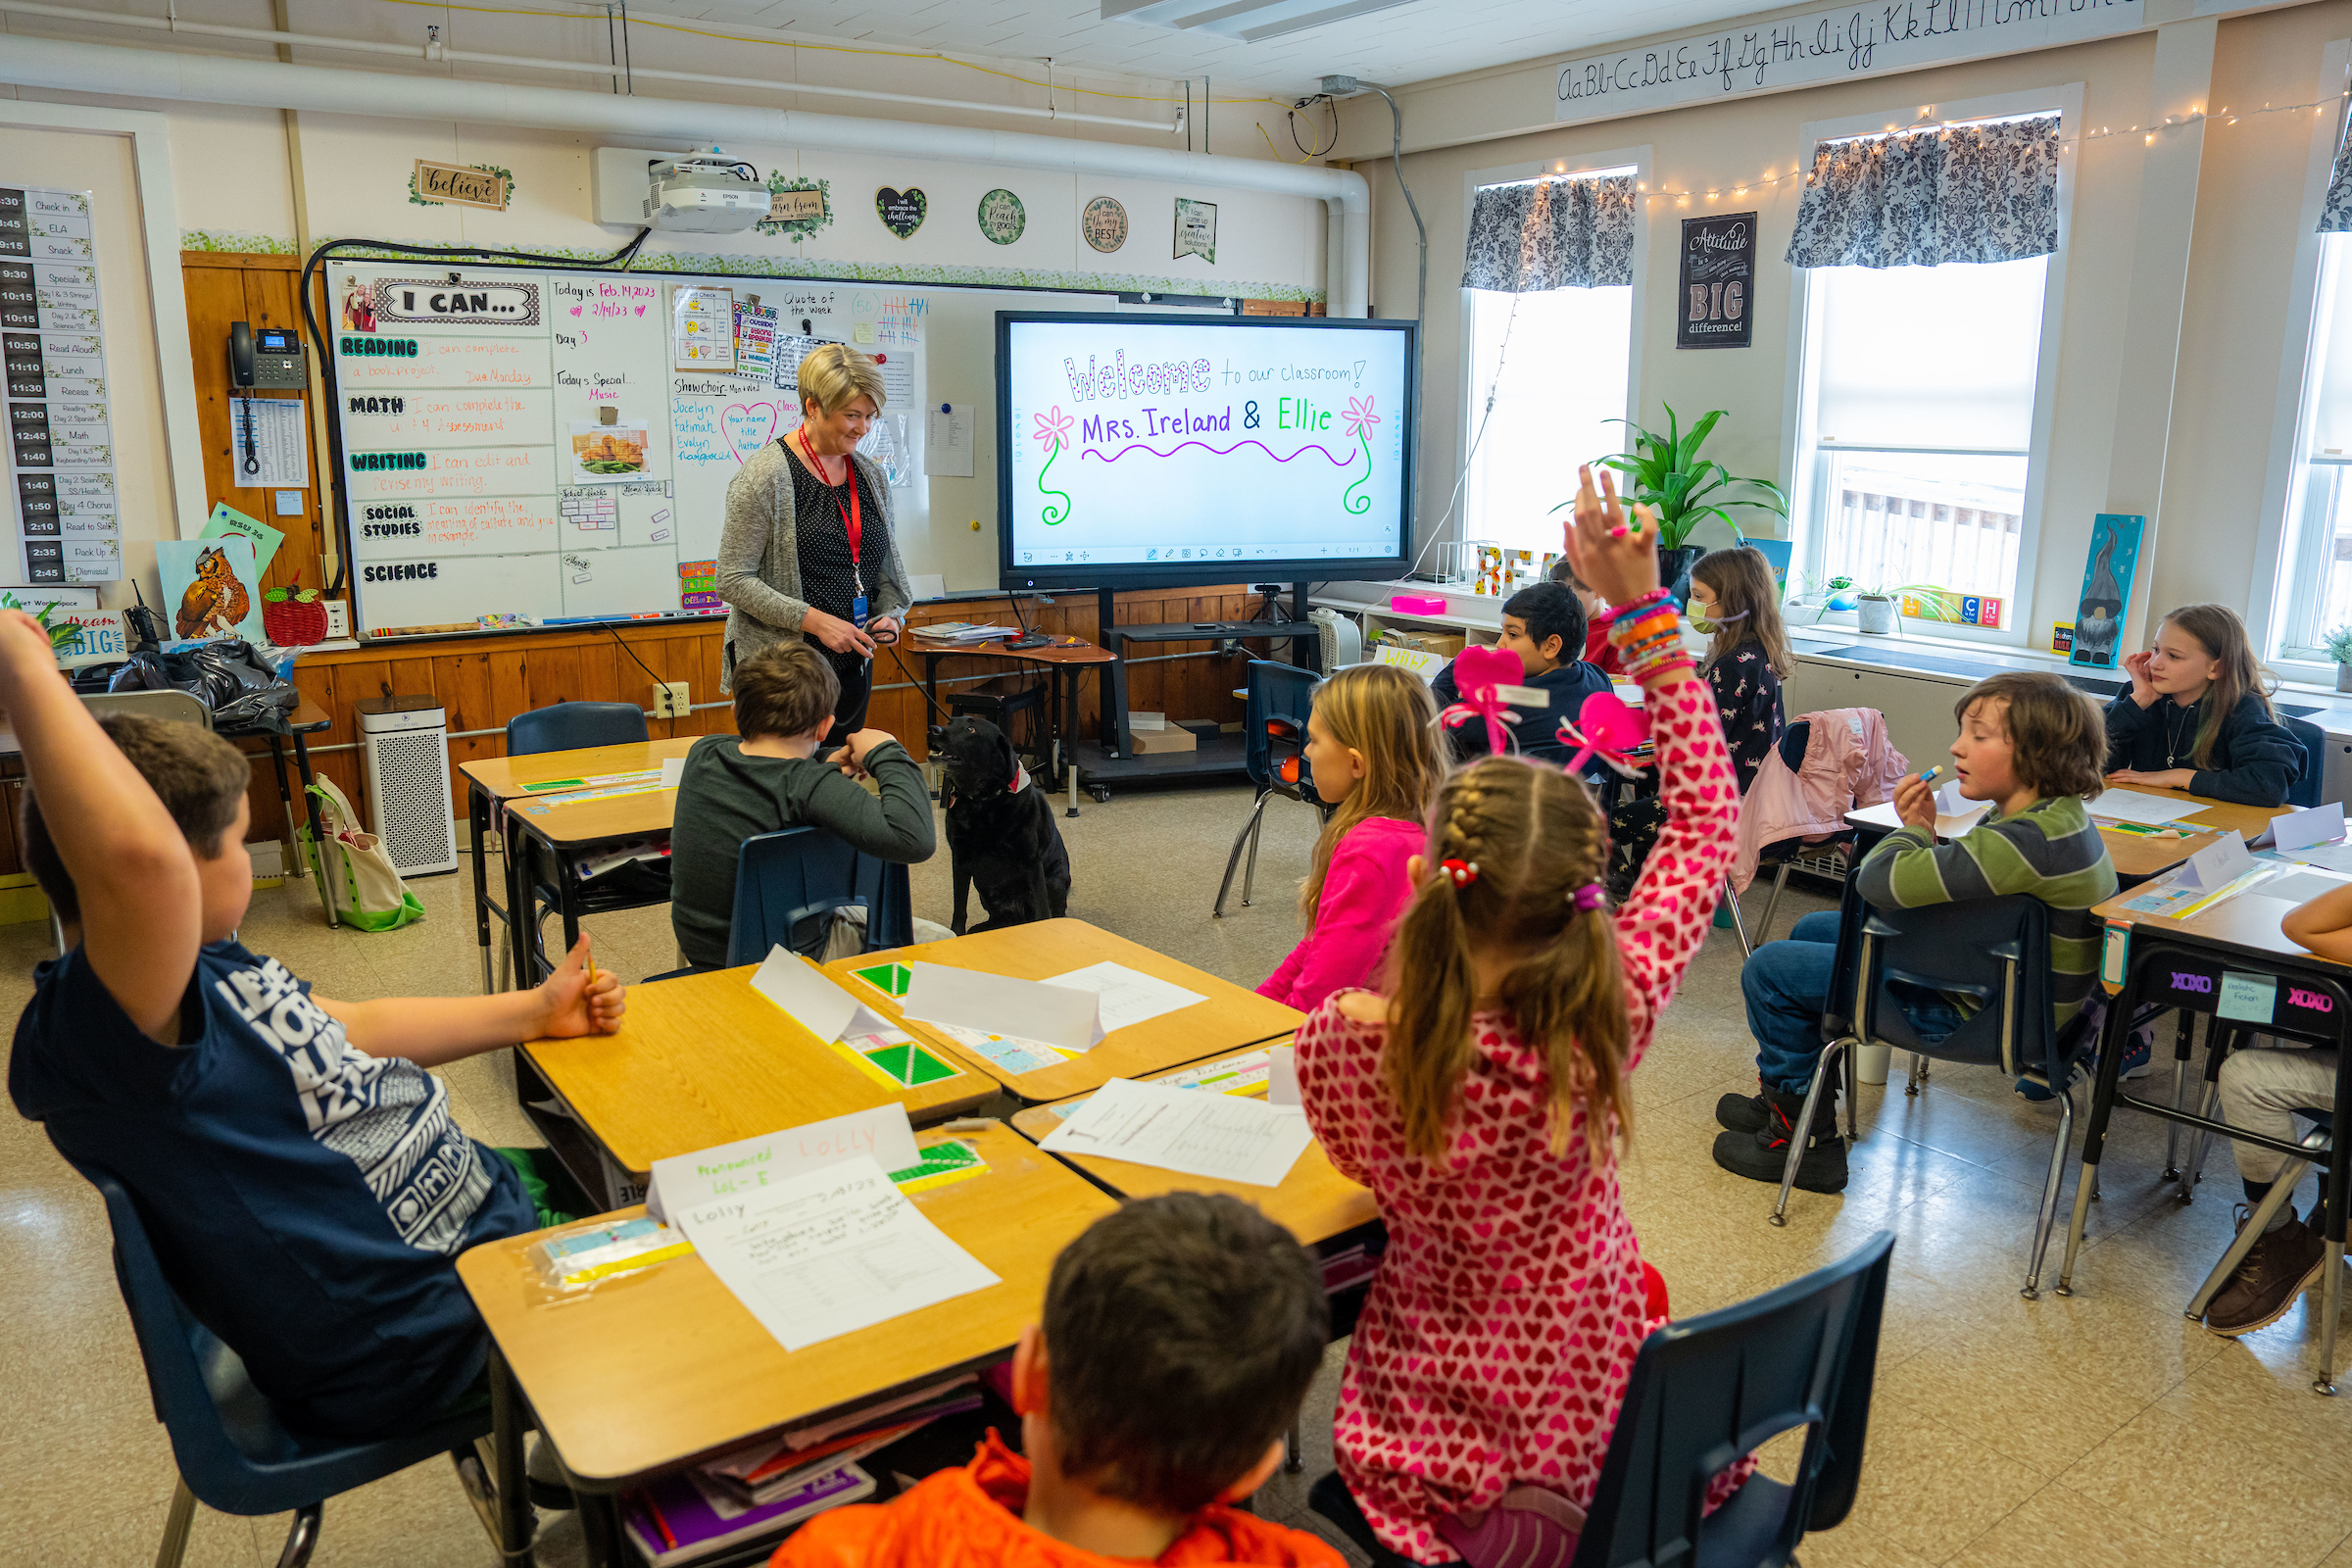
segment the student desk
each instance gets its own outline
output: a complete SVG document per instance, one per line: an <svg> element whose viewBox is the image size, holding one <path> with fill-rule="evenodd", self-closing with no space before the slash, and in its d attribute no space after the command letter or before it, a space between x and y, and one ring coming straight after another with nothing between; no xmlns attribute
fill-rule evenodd
<svg viewBox="0 0 2352 1568"><path fill-rule="evenodd" d="M2319 957L2283 936L2279 923L2300 900L2268 895L2259 884L2184 919L2146 914L2128 907L2144 890L2119 894L2091 911L2108 925L2100 981L2115 996L2108 1008L2058 1294L2069 1297L2111 1112L2118 1103L2206 1135L2233 1138L2305 1158L2311 1152L2231 1129L2222 1121L2122 1091L2121 1060L2135 1010L2152 1004L2182 1010L2182 1054L2192 1013L2208 1016L2208 1054L2229 1049L2232 1039L2260 1032L2338 1050L2335 1104L2352 1102L2352 968ZM2327 1245L2322 1342L2314 1390L2332 1396L2332 1354L2342 1285L2348 1173L2352 1175L2352 1140L2338 1130L2326 1168ZM2298 865L2287 871L2340 884L2352 878ZM2194 1178L2195 1157L2181 1179L2184 1199ZM2113 949L2125 943L2119 983Z"/></svg>
<svg viewBox="0 0 2352 1568"><path fill-rule="evenodd" d="M511 830L524 821L546 822L556 815L513 818L504 824L508 837L504 862L507 902L503 908L490 901L487 890L486 839L495 818L506 814L506 803L543 793L552 798L564 792L531 788L578 778L578 789L592 788L587 781L607 775L658 769L668 759L684 757L699 736L480 760L460 764L467 783L475 914L484 995L494 990L491 963L491 916L495 912L508 926L516 984L520 983L528 949L522 929L526 900L517 897L516 856ZM674 790L630 797L616 797L570 808L579 817L564 825L566 832L595 812L597 820L631 816L652 819L647 804L659 800L659 834L668 830L675 800ZM566 913L566 948L576 937L576 916ZM575 879L564 875L558 893L576 892Z"/></svg>
<svg viewBox="0 0 2352 1568"><path fill-rule="evenodd" d="M996 1080L970 1068L929 1084L893 1088L880 1070L856 1063L750 986L755 965L633 986L619 1030L612 1034L531 1042L517 1048L517 1092L525 1111L585 1191L612 1205L639 1199L652 1161L891 1102L901 1102L917 1125L938 1120L980 1103L998 1093ZM571 1115L534 1104L552 1098Z"/></svg>
<svg viewBox="0 0 2352 1568"><path fill-rule="evenodd" d="M509 1557L527 1560L532 1520L521 1477L522 1414L518 1395L554 1446L578 1494L591 1564L636 1562L618 1530L617 1492L825 1412L987 1366L1008 1354L1025 1326L1039 1319L1050 1267L1060 1250L1115 1201L1000 1124L978 1133L925 1136L922 1144L961 1137L987 1159L988 1173L916 1194L909 1200L1003 1281L1001 1285L788 1353L696 1255L675 1258L552 1302L544 1299L524 1254L541 1233L481 1245L460 1257L458 1272L495 1342L490 1359L501 1523Z"/></svg>
<svg viewBox="0 0 2352 1568"><path fill-rule="evenodd" d="M1048 1102L1094 1089L1112 1077L1139 1077L1279 1039L1296 1029L1303 1016L1299 1011L1075 918L1063 917L836 960L825 969L878 1013L972 1069L989 1075L1025 1102ZM1205 1001L1111 1033L1091 1051L1060 1065L1013 1075L990 1064L930 1024L904 1019L901 1004L856 976L854 971L886 963L931 962L1030 980L1044 980L1108 959L1205 996Z"/></svg>
<svg viewBox="0 0 2352 1568"><path fill-rule="evenodd" d="M1118 1198L1146 1198L1173 1192L1225 1193L1247 1201L1291 1231L1302 1245L1314 1248L1381 1220L1371 1192L1339 1174L1317 1141L1307 1148L1279 1186L1272 1188L1189 1174L1083 1153L1056 1156ZM1060 1102L1027 1107L1010 1120L1014 1129L1040 1144L1092 1095L1079 1095ZM1219 1057L1192 1065L1211 1068ZM1289 1045L1288 1037L1271 1044Z"/></svg>
<svg viewBox="0 0 2352 1568"><path fill-rule="evenodd" d="M2128 881L2143 880L2181 862L2234 829L2250 840L2288 808L2264 808L2196 797L2181 791L2132 785L2121 787L2137 794L2198 804L2203 808L2185 822L2200 830L2189 838L2137 834L2102 824L2100 832L2118 875ZM1877 837L1903 825L1891 802L1850 810L1844 820ZM1961 816L1938 816L1938 837L1954 837L1978 821L1982 813L1972 812Z"/></svg>
<svg viewBox="0 0 2352 1568"><path fill-rule="evenodd" d="M1115 663L1118 657L1104 648L1086 643L1046 645L1017 650L1006 648L1002 640L971 643L927 640L918 627L910 629L910 646L923 660L923 683L929 714L945 715L937 694L939 663L949 658L972 658L1015 665L1031 662L1043 666L1048 685L1046 720L1051 737L1050 755L1054 776L1048 784L1049 793L1061 789L1063 775L1071 768L1070 748L1077 731L1076 706L1078 687L1086 666ZM1069 779L1069 813L1075 816L1077 782L1073 773Z"/></svg>

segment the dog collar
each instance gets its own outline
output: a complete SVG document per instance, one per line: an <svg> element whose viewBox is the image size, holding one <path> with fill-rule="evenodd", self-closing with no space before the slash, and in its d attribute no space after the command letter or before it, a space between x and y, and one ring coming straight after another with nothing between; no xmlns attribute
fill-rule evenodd
<svg viewBox="0 0 2352 1568"><path fill-rule="evenodd" d="M1009 786L1009 792L1016 795L1029 787L1030 777L1023 765L1016 760L1015 772Z"/></svg>

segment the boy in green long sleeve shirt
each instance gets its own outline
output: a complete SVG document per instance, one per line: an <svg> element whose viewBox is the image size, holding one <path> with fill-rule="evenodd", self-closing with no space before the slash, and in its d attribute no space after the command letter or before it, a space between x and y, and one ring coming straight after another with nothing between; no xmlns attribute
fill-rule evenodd
<svg viewBox="0 0 2352 1568"><path fill-rule="evenodd" d="M684 961L702 969L726 965L741 844L747 838L803 824L823 828L861 852L901 864L926 860L937 847L931 806L919 767L894 738L880 730L858 729L828 759L816 755L832 725L840 683L830 663L808 642L796 640L773 644L736 665L732 687L738 735L703 737L690 751L680 783L671 841L673 930ZM872 776L879 793L868 793L853 774Z"/></svg>
<svg viewBox="0 0 2352 1568"><path fill-rule="evenodd" d="M2096 980L2099 931L2088 910L2117 891L2116 873L2084 804L2101 790L2105 740L2100 714L2088 700L2054 674L2008 672L1979 682L1954 707L1960 732L1949 750L1962 796L1994 805L1979 826L1947 844L1936 843L1934 789L1915 775L1898 787L1894 803L1905 826L1883 841L1855 872L1862 899L1879 907L1909 908L2012 895L2033 896L2048 906L2052 1000L2056 1025L2063 1027L2082 1005ZM1788 940L1759 947L1743 966L1741 984L1758 1053L1761 1095L1723 1097L1714 1158L1727 1170L1777 1185L1823 1048L1820 1030L1839 928L1837 911L1821 911L1799 920ZM1840 1192L1846 1183L1846 1150L1836 1130L1834 1092L1819 1099L1795 1184L1808 1191ZM1966 1014L1942 994L1914 990L1898 997L1907 1019L1923 1039L1940 1039L1964 1023Z"/></svg>

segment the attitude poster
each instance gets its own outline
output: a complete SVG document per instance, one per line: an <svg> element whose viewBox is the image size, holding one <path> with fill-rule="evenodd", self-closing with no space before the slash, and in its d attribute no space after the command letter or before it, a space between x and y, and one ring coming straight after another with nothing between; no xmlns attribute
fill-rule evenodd
<svg viewBox="0 0 2352 1568"><path fill-rule="evenodd" d="M1677 349L1747 347L1752 343L1757 214L1752 212L1684 220L1679 269Z"/></svg>

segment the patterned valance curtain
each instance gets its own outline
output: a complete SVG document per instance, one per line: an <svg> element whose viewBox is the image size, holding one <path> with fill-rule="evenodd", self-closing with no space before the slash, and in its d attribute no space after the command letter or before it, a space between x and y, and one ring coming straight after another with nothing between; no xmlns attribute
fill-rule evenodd
<svg viewBox="0 0 2352 1568"><path fill-rule="evenodd" d="M1634 178L1626 174L1595 177L1552 177L1479 188L1473 204L1462 287L1512 293L1631 285L1632 279Z"/></svg>
<svg viewBox="0 0 2352 1568"><path fill-rule="evenodd" d="M2322 233L2352 232L2352 150L2339 132L2339 144L2316 231Z"/></svg>
<svg viewBox="0 0 2352 1568"><path fill-rule="evenodd" d="M2005 262L2055 253L2058 244L2057 190L2060 119L2056 114L1922 131L1849 138L1820 145L1804 191L1786 261L1799 268L1934 266Z"/></svg>

